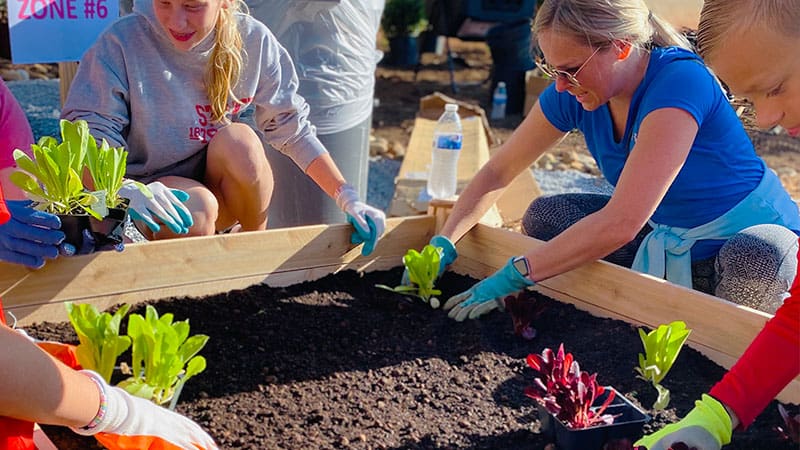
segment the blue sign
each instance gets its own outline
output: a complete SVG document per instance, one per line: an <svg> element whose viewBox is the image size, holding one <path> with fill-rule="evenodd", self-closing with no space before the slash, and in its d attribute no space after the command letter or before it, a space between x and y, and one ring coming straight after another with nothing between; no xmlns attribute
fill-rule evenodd
<svg viewBox="0 0 800 450"><path fill-rule="evenodd" d="M94 42L100 33L111 23L119 17L119 0L8 0L8 7L12 62L18 64L41 63L51 63L71 61L79 61L85 52Z"/></svg>

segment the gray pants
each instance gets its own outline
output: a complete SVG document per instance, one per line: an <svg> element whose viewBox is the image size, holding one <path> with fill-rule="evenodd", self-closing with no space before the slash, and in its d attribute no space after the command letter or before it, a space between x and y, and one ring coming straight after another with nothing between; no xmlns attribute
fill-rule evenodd
<svg viewBox="0 0 800 450"><path fill-rule="evenodd" d="M266 151L275 181L274 191L268 212L268 229L318 224L346 223L346 217L333 200L289 158L271 147L267 146ZM356 188L362 201L366 200L369 159L369 137L372 120L370 116L363 122L349 129L334 134L318 135L347 181Z"/></svg>
<svg viewBox="0 0 800 450"><path fill-rule="evenodd" d="M744 229L724 243L716 257L692 263L693 288L739 304L770 313L774 313L788 295L788 291L794 279L797 269L798 235L781 225L763 224ZM610 197L606 195L577 193L556 195L537 198L530 205L522 221L523 230L527 235L545 241L551 239L584 217L597 211L606 205ZM652 229L646 224L633 240L607 256L604 260L626 267L631 267L636 253L644 238Z"/></svg>

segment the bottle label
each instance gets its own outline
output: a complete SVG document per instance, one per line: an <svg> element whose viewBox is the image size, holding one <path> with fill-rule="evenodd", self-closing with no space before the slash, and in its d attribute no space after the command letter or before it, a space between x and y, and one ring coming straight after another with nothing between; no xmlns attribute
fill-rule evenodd
<svg viewBox="0 0 800 450"><path fill-rule="evenodd" d="M450 134L446 133L437 133L434 137L434 147L441 149L456 150L460 150L462 146L462 135L457 133Z"/></svg>

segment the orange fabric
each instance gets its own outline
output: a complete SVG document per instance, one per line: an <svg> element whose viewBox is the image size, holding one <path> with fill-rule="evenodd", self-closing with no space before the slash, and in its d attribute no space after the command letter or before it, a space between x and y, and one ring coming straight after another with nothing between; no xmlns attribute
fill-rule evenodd
<svg viewBox="0 0 800 450"><path fill-rule="evenodd" d="M106 447L109 450L180 450L182 448L154 436L127 436L105 433L99 433L95 435L96 440ZM195 448L202 450L201 445L194 444Z"/></svg>
<svg viewBox="0 0 800 450"><path fill-rule="evenodd" d="M9 450L36 450L33 438L33 434L34 424L26 421L4 417L0 417L0 449Z"/></svg>
<svg viewBox="0 0 800 450"><path fill-rule="evenodd" d="M43 342L37 342L37 346L66 365L76 370L81 370L82 368L79 363L77 357L76 346L68 344L64 344L56 342L45 341Z"/></svg>

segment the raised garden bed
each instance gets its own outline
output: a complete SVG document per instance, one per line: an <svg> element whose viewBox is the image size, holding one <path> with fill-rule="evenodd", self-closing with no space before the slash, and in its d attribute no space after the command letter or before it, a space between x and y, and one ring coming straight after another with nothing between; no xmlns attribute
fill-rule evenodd
<svg viewBox="0 0 800 450"><path fill-rule="evenodd" d="M652 386L636 378L633 369L642 346L635 328L625 322L594 317L567 304L553 301L534 325L539 335L530 342L514 335L510 315L496 311L479 321L453 322L441 311L373 286L377 283L395 284L402 272L398 269L360 275L352 270L284 288L258 286L203 298L176 298L154 302L156 308L190 320L193 332L208 334L211 340L202 352L209 362L208 369L185 386L177 409L197 421L214 436L222 448L269 449L327 449L331 448L386 449L543 449L549 440L541 431L535 404L522 393L533 377L525 362L526 355L563 343L587 371L599 373L598 379L615 387L654 416L645 431L676 421L725 371L693 349L684 349L664 384L673 392L670 407L660 414L647 410L656 397ZM729 449L794 449L771 428L781 423L774 403L746 433L738 435ZM31 325L28 329L37 337L72 341L76 339L67 323ZM87 442L64 429L44 428L61 450L91 448ZM447 296L469 287L474 279L447 273L441 283ZM142 313L142 304L131 311Z"/></svg>
<svg viewBox="0 0 800 450"><path fill-rule="evenodd" d="M66 321L63 301L90 302L102 309L124 302L159 300L158 309L192 321L192 329L212 336L205 353L210 369L188 384L178 409L207 427L224 448L543 448L546 439L538 433L536 407L521 392L531 378L523 357L562 342L580 361L582 366L647 408L655 396L650 386L636 379L633 367L641 346L633 324L651 327L682 319L694 330L683 353L665 382L673 397L669 410L655 415L646 431L675 420L690 409L694 400L724 374L724 369L735 361L770 316L599 261L539 284L538 290L564 303L554 302L538 323L539 338L529 343L512 335L510 317L497 312L482 320L459 324L421 303L408 303L394 293L374 288L374 283L397 284L401 257L407 249L425 246L441 217L391 218L384 238L374 254L366 258L348 243L350 230L347 226L317 226L130 245L124 253L103 253L63 259L36 272L0 264L0 287L6 305L27 328L36 323ZM479 225L458 243L459 259L443 282L444 298L465 288L495 271L512 256L540 243L515 233ZM771 429L780 423L773 404L746 435L737 436L734 448L788 448ZM778 398L795 403L799 396L797 379ZM566 303L593 314L620 319L624 322L594 317ZM252 285L264 281L272 287Z"/></svg>

